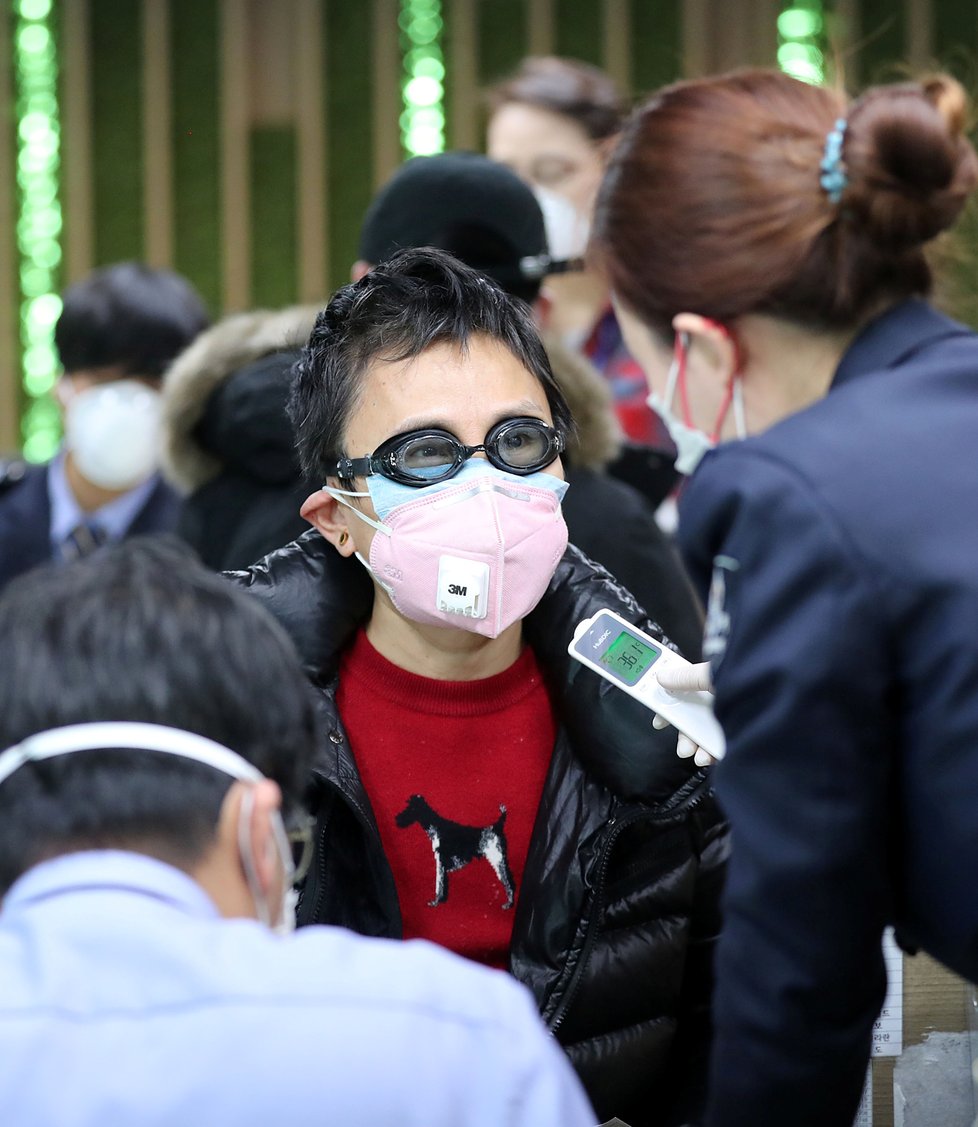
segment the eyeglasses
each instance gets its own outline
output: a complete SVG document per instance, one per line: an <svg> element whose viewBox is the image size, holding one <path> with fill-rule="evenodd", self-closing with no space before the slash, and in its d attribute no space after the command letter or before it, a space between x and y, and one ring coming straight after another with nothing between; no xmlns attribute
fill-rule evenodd
<svg viewBox="0 0 978 1127"><path fill-rule="evenodd" d="M286 836L288 840L292 859L293 872L292 881L294 886L300 884L305 878L310 867L314 851L312 831L316 820L311 816L303 816L298 822L286 830Z"/></svg>
<svg viewBox="0 0 978 1127"><path fill-rule="evenodd" d="M342 458L336 462L336 475L342 479L379 474L404 485L420 487L446 480L457 474L465 462L477 452L484 452L489 462L498 469L521 476L532 474L551 464L565 448L564 437L542 420L530 416L506 419L492 427L481 444L470 446L464 444L448 431L434 428L403 432L385 441L369 456L354 459Z"/></svg>

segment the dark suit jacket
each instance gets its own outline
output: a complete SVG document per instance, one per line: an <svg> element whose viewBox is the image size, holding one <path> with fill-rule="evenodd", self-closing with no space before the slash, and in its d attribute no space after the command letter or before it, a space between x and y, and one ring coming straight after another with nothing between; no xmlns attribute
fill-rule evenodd
<svg viewBox="0 0 978 1127"><path fill-rule="evenodd" d="M709 597L704 652L711 659L718 715L727 736L727 753L715 771L717 794L731 821L734 838L718 957L710 1127L839 1127L853 1123L885 984L880 936L886 923L962 975L978 983L978 521L978 336L919 302L900 304L864 329L843 358L827 396L758 436L724 444L702 460L680 504L680 536L694 580Z"/></svg>
<svg viewBox="0 0 978 1127"><path fill-rule="evenodd" d="M48 466L28 466L20 479L6 488L0 487L0 588L17 575L51 559L50 532L50 509L48 495ZM167 531L175 529L179 506L179 496L167 485L160 480L128 530L127 535Z"/></svg>

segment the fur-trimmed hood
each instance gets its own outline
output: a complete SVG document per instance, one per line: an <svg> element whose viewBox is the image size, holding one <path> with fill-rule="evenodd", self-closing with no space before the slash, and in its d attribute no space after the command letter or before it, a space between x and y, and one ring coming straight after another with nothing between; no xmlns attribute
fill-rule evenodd
<svg viewBox="0 0 978 1127"><path fill-rule="evenodd" d="M212 395L238 371L268 355L302 348L307 339L320 309L314 305L274 311L260 311L228 316L203 333L179 356L167 372L163 386L165 436L163 454L163 472L171 483L189 494L213 478L224 468L221 459L203 445L197 431ZM543 337L555 376L566 397L578 429L568 449L569 463L583 468L601 469L618 455L622 436L614 414L611 393L601 376L587 359L573 352L550 333Z"/></svg>
<svg viewBox="0 0 978 1127"><path fill-rule="evenodd" d="M304 306L275 311L259 311L228 316L200 335L176 360L166 373L163 385L164 426L163 471L168 480L185 492L192 492L217 475L223 469L223 462L201 443L197 430L212 394L242 368L271 354L298 350L305 344L319 311L319 306Z"/></svg>

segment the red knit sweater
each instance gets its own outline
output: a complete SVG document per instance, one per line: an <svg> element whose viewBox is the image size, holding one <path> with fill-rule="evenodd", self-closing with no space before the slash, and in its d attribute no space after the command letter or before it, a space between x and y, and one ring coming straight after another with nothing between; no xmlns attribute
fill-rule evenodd
<svg viewBox="0 0 978 1127"><path fill-rule="evenodd" d="M528 646L510 668L492 677L474 681L442 681L422 677L395 666L376 651L362 630L341 661L337 702L397 886L405 938L424 937L474 960L502 967L507 965L514 910L532 830L556 736L556 720L535 656Z"/></svg>

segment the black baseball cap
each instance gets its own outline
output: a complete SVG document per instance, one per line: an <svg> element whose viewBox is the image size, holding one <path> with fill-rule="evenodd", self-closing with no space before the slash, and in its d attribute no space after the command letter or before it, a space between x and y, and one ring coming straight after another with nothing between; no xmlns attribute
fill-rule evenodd
<svg viewBox="0 0 978 1127"><path fill-rule="evenodd" d="M468 152L453 152L432 156L420 156L407 161L378 193L368 209L360 234L359 258L372 266L383 262L399 249L431 246L449 252L469 266L493 278L506 291L529 302L537 297L543 276L561 268L549 258L543 213L533 192L511 169L482 155Z"/></svg>

